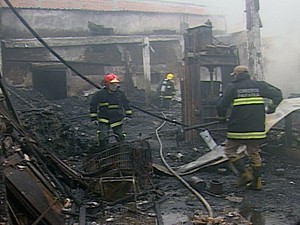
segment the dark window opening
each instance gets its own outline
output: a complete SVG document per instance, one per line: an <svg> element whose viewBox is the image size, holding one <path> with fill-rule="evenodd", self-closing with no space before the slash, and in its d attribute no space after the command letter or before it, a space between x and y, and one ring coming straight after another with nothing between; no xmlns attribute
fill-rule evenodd
<svg viewBox="0 0 300 225"><path fill-rule="evenodd" d="M56 100L63 99L67 97L66 76L66 71L59 71L35 70L32 75L33 89L39 92L45 96L48 100Z"/></svg>

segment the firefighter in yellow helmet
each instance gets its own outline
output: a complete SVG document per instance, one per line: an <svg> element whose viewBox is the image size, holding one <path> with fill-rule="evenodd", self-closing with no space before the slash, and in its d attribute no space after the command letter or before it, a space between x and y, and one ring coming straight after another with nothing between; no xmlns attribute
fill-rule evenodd
<svg viewBox="0 0 300 225"><path fill-rule="evenodd" d="M98 144L101 151L107 148L108 140L108 136L110 128L112 129L114 133L117 137L118 141L123 141L125 138L125 134L122 127L123 123L123 119L126 117L131 117L132 111L128 99L123 91L119 90L120 82L119 77L114 74L108 74L104 76L104 87L95 93L90 103L90 117L92 121L98 121L98 129L97 133L98 139Z"/></svg>
<svg viewBox="0 0 300 225"><path fill-rule="evenodd" d="M173 73L167 73L164 80L163 80L158 89L158 92L160 100L160 107L163 109L169 109L171 104L171 101L174 97L175 93L175 89L173 81L174 76Z"/></svg>
<svg viewBox="0 0 300 225"><path fill-rule="evenodd" d="M227 123L227 139L224 151L229 160L236 168L239 174L239 186L247 186L253 189L258 190L262 189L261 177L262 171L261 158L259 152L259 143L266 138L265 121L265 113L273 113L275 109L282 99L282 92L277 88L263 81L257 81L250 79L250 75L247 67L243 66L236 66L231 74L234 78L233 82L229 84L219 102L218 101L217 112L220 120L225 122L227 109L232 106L231 114ZM246 144L246 150L253 173L252 175L245 165L245 158L241 158L237 151L241 144ZM265 112L264 98L272 99L273 103L273 107L267 112Z"/></svg>

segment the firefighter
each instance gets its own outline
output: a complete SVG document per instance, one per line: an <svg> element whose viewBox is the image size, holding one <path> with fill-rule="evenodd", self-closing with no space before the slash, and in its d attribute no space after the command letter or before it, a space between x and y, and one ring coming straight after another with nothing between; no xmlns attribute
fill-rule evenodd
<svg viewBox="0 0 300 225"><path fill-rule="evenodd" d="M111 128L116 136L118 141L123 141L126 135L123 131L123 126L122 128L124 118L131 118L132 112L129 102L124 92L119 89L120 85L120 81L119 77L112 73L105 75L103 81L104 87L95 93L91 100L90 105L90 117L92 121L97 121L98 125L97 137L98 139L98 144L101 150L107 149L108 141L109 131Z"/></svg>
<svg viewBox="0 0 300 225"><path fill-rule="evenodd" d="M175 94L175 89L173 81L172 82L174 75L171 73L167 73L165 78L160 85L158 89L159 96L160 100L160 107L164 109L169 109L171 104L171 102Z"/></svg>
<svg viewBox="0 0 300 225"><path fill-rule="evenodd" d="M250 79L248 68L244 66L236 66L231 74L235 78L233 82L229 84L223 95L218 103L217 108L218 116L221 122L226 122L226 117L227 109L232 106L231 114L227 123L228 128L224 151L230 162L234 165L238 172L239 177L238 182L240 186L246 186L252 189L258 190L262 189L261 177L262 171L262 164L259 149L259 144L266 138L265 121L265 113L273 113L282 99L282 91L264 81L257 81ZM245 159L240 156L237 151L241 144L246 144L246 152L249 158L250 163L252 170L251 174L245 163ZM264 98L272 100L272 103L266 111Z"/></svg>

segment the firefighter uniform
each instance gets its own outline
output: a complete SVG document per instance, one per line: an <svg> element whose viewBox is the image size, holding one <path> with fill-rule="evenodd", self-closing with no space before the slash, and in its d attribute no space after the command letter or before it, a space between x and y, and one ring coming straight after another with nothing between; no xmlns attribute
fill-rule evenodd
<svg viewBox="0 0 300 225"><path fill-rule="evenodd" d="M90 117L92 121L98 121L98 129L97 134L99 147L102 149L106 149L108 142L108 138L109 130L112 129L114 133L117 137L118 141L122 141L126 138L122 128L123 122L122 122L125 117L131 117L132 111L128 100L124 92L120 90L117 85L114 89L110 87L113 84L119 84L119 78L113 74L109 74L104 77L104 82L105 86L94 94L90 103Z"/></svg>
<svg viewBox="0 0 300 225"><path fill-rule="evenodd" d="M264 98L271 99L273 103L269 108L269 113L273 112L282 99L282 94L279 89L263 81L259 81L251 80L247 67L241 66L236 66L232 74L235 76L235 80L229 85L218 103L217 109L218 115L221 120L225 120L226 118L227 109L232 105L231 113L227 125L228 125L227 140L225 144L225 153L230 162L234 164L240 175L239 180L239 185L247 185L256 189L261 189L261 158L259 152L259 143L266 138L265 121L265 103ZM244 161L237 152L237 150L241 144L245 144L251 165L253 174L250 174L249 170L245 167L245 163Z"/></svg>
<svg viewBox="0 0 300 225"><path fill-rule="evenodd" d="M160 101L160 106L165 109L169 109L171 104L171 100L172 100L175 94L175 89L174 84L172 80L174 76L173 74L169 73L166 76L166 77L162 82L158 89Z"/></svg>

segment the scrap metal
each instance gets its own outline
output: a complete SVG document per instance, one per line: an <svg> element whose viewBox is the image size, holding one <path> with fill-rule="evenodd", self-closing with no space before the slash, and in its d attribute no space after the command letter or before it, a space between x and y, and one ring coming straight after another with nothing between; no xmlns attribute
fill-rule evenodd
<svg viewBox="0 0 300 225"><path fill-rule="evenodd" d="M95 215L91 216L85 208L85 204L82 196L71 193L72 186L77 186L83 192L92 192L99 196L99 200L103 202L105 201L111 204L122 201L125 197L132 196L136 205L137 199L137 195L142 191L148 191L152 183L150 179L152 168L151 150L147 139L140 139L133 141L128 141L111 145L108 151L97 154L93 154L89 161L89 165L95 164L86 171L80 170L76 171L59 158L53 150L43 148L22 126L19 121L7 95L2 97L0 103L0 137L1 149L0 186L1 190L0 201L1 212L0 222L9 222L6 224L41 224L50 225L65 224L72 221L74 222L74 217L78 219L80 224L85 224L87 218L94 218ZM113 199L108 199L107 185L112 190L116 190L126 183L130 184L128 189L124 189L120 195L115 195ZM71 198L70 204L66 204L67 197ZM2 81L0 87L5 91Z"/></svg>

